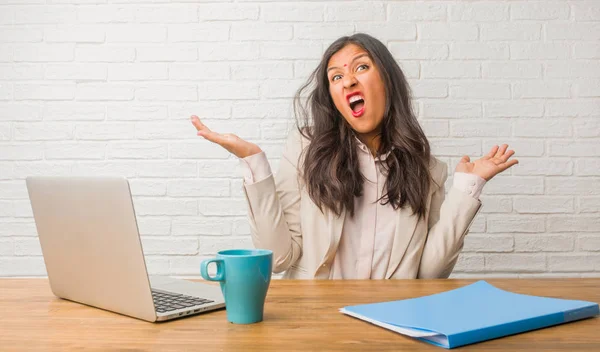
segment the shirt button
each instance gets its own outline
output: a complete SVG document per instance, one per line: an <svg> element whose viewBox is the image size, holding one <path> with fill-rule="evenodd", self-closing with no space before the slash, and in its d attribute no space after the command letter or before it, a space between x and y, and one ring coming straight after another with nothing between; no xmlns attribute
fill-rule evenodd
<svg viewBox="0 0 600 352"><path fill-rule="evenodd" d="M475 186L476 184L475 180L474 182L473 180L471 183L472 186Z"/></svg>
<svg viewBox="0 0 600 352"><path fill-rule="evenodd" d="M320 267L325 268L327 267L327 264L324 264Z"/></svg>

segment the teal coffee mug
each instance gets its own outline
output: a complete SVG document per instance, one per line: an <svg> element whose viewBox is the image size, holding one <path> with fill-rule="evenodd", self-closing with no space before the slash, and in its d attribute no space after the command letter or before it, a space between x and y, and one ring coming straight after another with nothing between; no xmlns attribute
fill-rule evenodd
<svg viewBox="0 0 600 352"><path fill-rule="evenodd" d="M202 276L205 280L214 281L219 281L225 301L227 318L229 322L239 324L249 324L259 322L263 320L264 303L271 278L273 252L269 250L257 249L235 249L219 251L215 259L204 260L200 266ZM217 271L214 277L208 274L208 264L215 262Z"/></svg>

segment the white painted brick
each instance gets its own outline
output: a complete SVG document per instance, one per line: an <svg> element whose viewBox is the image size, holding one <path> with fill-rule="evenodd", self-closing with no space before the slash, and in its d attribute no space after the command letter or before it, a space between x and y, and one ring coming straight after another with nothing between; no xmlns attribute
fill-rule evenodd
<svg viewBox="0 0 600 352"><path fill-rule="evenodd" d="M134 96L134 87L129 85L123 84L101 83L82 83L77 85L76 95L76 99L82 101L97 101L112 100L116 101L133 100Z"/></svg>
<svg viewBox="0 0 600 352"><path fill-rule="evenodd" d="M552 61L545 64L545 75L549 78L596 78L600 77L600 63L595 60L574 60L572 61Z"/></svg>
<svg viewBox="0 0 600 352"><path fill-rule="evenodd" d="M449 131L448 122L444 121L428 120L420 120L419 123L427 136L428 137L449 137Z"/></svg>
<svg viewBox="0 0 600 352"><path fill-rule="evenodd" d="M418 61L396 60L405 77L409 79L415 79L420 78L420 65Z"/></svg>
<svg viewBox="0 0 600 352"><path fill-rule="evenodd" d="M600 267L600 255L575 253L577 254L556 254L548 255L548 270L556 272L577 272L592 271Z"/></svg>
<svg viewBox="0 0 600 352"><path fill-rule="evenodd" d="M195 180L170 180L167 184L167 195L171 197L226 197L230 195L229 190L229 180L211 179L199 179Z"/></svg>
<svg viewBox="0 0 600 352"><path fill-rule="evenodd" d="M437 62L434 61L430 62L424 62L422 65L422 78L477 78L481 77L480 68L480 64L473 62L461 62L447 61Z"/></svg>
<svg viewBox="0 0 600 352"><path fill-rule="evenodd" d="M0 12L0 24L3 25L14 25L15 10L16 8L17 7L3 6L3 11Z"/></svg>
<svg viewBox="0 0 600 352"><path fill-rule="evenodd" d="M75 50L74 44L67 44L57 43L49 44L43 43L45 44L16 44L14 47L14 61L19 62L23 61L26 62L56 62L73 61Z"/></svg>
<svg viewBox="0 0 600 352"><path fill-rule="evenodd" d="M196 130L188 120L180 120L175 122L138 122L135 126L135 135L137 139L146 140L161 140L165 139L169 140L186 139L191 139L198 138L196 134Z"/></svg>
<svg viewBox="0 0 600 352"><path fill-rule="evenodd" d="M466 154L469 155L481 155L481 144L480 140L470 139L432 139L430 141L432 148L432 153L438 156L461 156Z"/></svg>
<svg viewBox="0 0 600 352"><path fill-rule="evenodd" d="M212 237L200 238L199 241L200 246L199 251L200 254L209 255L214 255L219 251L229 249L233 247L237 249L250 249L254 248L251 238L248 236L243 237Z"/></svg>
<svg viewBox="0 0 600 352"><path fill-rule="evenodd" d="M135 52L136 60L142 62L177 62L194 61L198 60L198 49L196 45L192 44L187 44L158 44L138 46L136 47Z"/></svg>
<svg viewBox="0 0 600 352"><path fill-rule="evenodd" d="M408 22L413 21L443 21L447 19L447 4L443 2L397 2L388 4L388 21L393 22L399 22L404 21Z"/></svg>
<svg viewBox="0 0 600 352"><path fill-rule="evenodd" d="M459 256L453 272L452 277L454 277L455 273L470 272L480 272L484 271L484 256L480 254L462 253Z"/></svg>
<svg viewBox="0 0 600 352"><path fill-rule="evenodd" d="M136 173L135 165L131 162L118 161L104 162L86 162L76 162L73 166L72 173L78 175L104 176L105 175L113 176L134 177Z"/></svg>
<svg viewBox="0 0 600 352"><path fill-rule="evenodd" d="M14 166L14 162L1 162L0 160L0 180L10 180L16 177L13 176L14 173L14 169L13 171Z"/></svg>
<svg viewBox="0 0 600 352"><path fill-rule="evenodd" d="M149 238L142 237L142 246L145 255L154 255L158 254L163 255L190 255L198 253L198 239L187 239L163 238L147 237Z"/></svg>
<svg viewBox="0 0 600 352"><path fill-rule="evenodd" d="M15 61L14 52L14 45L6 44L0 44L0 62L13 62Z"/></svg>
<svg viewBox="0 0 600 352"><path fill-rule="evenodd" d="M143 101L196 101L198 98L198 87L194 85L181 84L175 85L156 84L146 85L135 89L135 95L136 99Z"/></svg>
<svg viewBox="0 0 600 352"><path fill-rule="evenodd" d="M4 200L0 200L0 217L14 217L15 215L15 211L13 201ZM0 248L2 246L1 242L0 244ZM1 254L1 249L0 252ZM11 253L12 255L12 250Z"/></svg>
<svg viewBox="0 0 600 352"><path fill-rule="evenodd" d="M322 51L320 41L294 41L293 43L277 42L263 42L260 46L260 57L266 59L278 60L293 59L306 59L311 60L321 59Z"/></svg>
<svg viewBox="0 0 600 352"><path fill-rule="evenodd" d="M259 62L245 63L236 63L231 65L231 71L233 80L240 79L256 80L261 79L292 79L294 76L294 65L290 62L268 61L264 62L260 61ZM205 64L201 65L204 67Z"/></svg>
<svg viewBox="0 0 600 352"><path fill-rule="evenodd" d="M14 203L15 211L15 217L18 218L33 218L33 212L29 198L25 200L16 200L12 203Z"/></svg>
<svg viewBox="0 0 600 352"><path fill-rule="evenodd" d="M298 61L294 62L294 78L308 79L309 77L317 67L319 63L319 61L315 60L301 60L303 61Z"/></svg>
<svg viewBox="0 0 600 352"><path fill-rule="evenodd" d="M229 198L231 199L211 198L202 198L198 200L199 211L201 215L208 216L239 216L247 214L247 205L245 199L237 199Z"/></svg>
<svg viewBox="0 0 600 352"><path fill-rule="evenodd" d="M38 5L36 6L23 6L15 8L15 24L63 24L74 23L76 20L76 6L45 5Z"/></svg>
<svg viewBox="0 0 600 352"><path fill-rule="evenodd" d="M30 64L24 63L22 64L0 64L0 80L39 80L43 79L44 75L43 64Z"/></svg>
<svg viewBox="0 0 600 352"><path fill-rule="evenodd" d="M201 100L205 97L200 96L201 101L192 103L176 103L169 106L169 117L174 120L180 119L188 121L191 115L196 115L203 119L208 116L211 119L231 119L231 109L232 101L217 101Z"/></svg>
<svg viewBox="0 0 600 352"><path fill-rule="evenodd" d="M600 17L600 4L595 1L582 1L580 2L575 2L571 3L572 17L577 21L599 21Z"/></svg>
<svg viewBox="0 0 600 352"><path fill-rule="evenodd" d="M76 124L74 135L77 140L103 140L126 139L133 139L135 136L134 123L123 123L119 122L117 123L96 123Z"/></svg>
<svg viewBox="0 0 600 352"><path fill-rule="evenodd" d="M119 105L109 105L107 108L107 120L124 121L149 121L165 119L168 114L166 106L152 105L145 104L143 105L129 104L123 105L117 104Z"/></svg>
<svg viewBox="0 0 600 352"><path fill-rule="evenodd" d="M338 21L340 22L353 21L359 22L364 21L376 21L383 22L386 18L386 11L384 5L381 1L372 1L367 3L356 1L351 1L343 4L331 3L326 4L324 21Z"/></svg>
<svg viewBox="0 0 600 352"><path fill-rule="evenodd" d="M482 109L480 103L458 101L446 100L435 101L422 101L422 116L429 118L459 118L480 117L482 114Z"/></svg>
<svg viewBox="0 0 600 352"><path fill-rule="evenodd" d="M600 236L598 235L579 235L577 240L578 242L578 250L583 251L600 251Z"/></svg>
<svg viewBox="0 0 600 352"><path fill-rule="evenodd" d="M511 128L506 123L481 120L476 121L450 121L450 135L457 137L468 137L507 136L507 137L511 135Z"/></svg>
<svg viewBox="0 0 600 352"><path fill-rule="evenodd" d="M250 120L245 121L225 120L205 120L208 126L213 130L220 133L232 133L238 135L240 138L248 140L249 139L258 139L260 136L260 128L258 123Z"/></svg>
<svg viewBox="0 0 600 352"><path fill-rule="evenodd" d="M283 40L281 41L291 40L293 36L293 26L288 24L270 23L264 23L254 22L252 23L233 24L231 28L231 32L230 36L232 41L262 41L267 40L274 41Z"/></svg>
<svg viewBox="0 0 600 352"><path fill-rule="evenodd" d="M135 198L134 203L136 211L136 215L141 216L147 215L160 216L189 215L195 215L198 211L197 202L193 200L168 199L164 198L156 198L152 199L148 198Z"/></svg>
<svg viewBox="0 0 600 352"><path fill-rule="evenodd" d="M77 18L78 23L129 23L134 22L136 6L122 5L118 5L80 5L76 6Z"/></svg>
<svg viewBox="0 0 600 352"><path fill-rule="evenodd" d="M555 232L596 232L600 231L600 217L596 216L574 216L555 216L547 218L547 224L548 228Z"/></svg>
<svg viewBox="0 0 600 352"><path fill-rule="evenodd" d="M0 84L0 100L13 100L14 98L14 89L12 84Z"/></svg>
<svg viewBox="0 0 600 352"><path fill-rule="evenodd" d="M477 40L479 36L477 25L473 24L451 23L427 23L423 24L418 24L419 39L427 41L429 40L434 41L464 41Z"/></svg>
<svg viewBox="0 0 600 352"><path fill-rule="evenodd" d="M10 27L3 27L0 33L0 42L9 43L22 43L31 42L29 43L41 42L44 38L44 32L41 27L17 26L12 26ZM2 22L1 17L0 19L0 25Z"/></svg>
<svg viewBox="0 0 600 352"><path fill-rule="evenodd" d="M556 80L554 81L546 81L524 82L518 82L513 85L513 98L521 99L538 98L568 98L570 95L570 88L569 84L563 81Z"/></svg>
<svg viewBox="0 0 600 352"><path fill-rule="evenodd" d="M263 19L267 22L322 22L324 18L325 7L321 4L309 3L296 3L292 4L276 3L270 3L268 4L262 4L260 13ZM236 4L235 7L240 6Z"/></svg>
<svg viewBox="0 0 600 352"><path fill-rule="evenodd" d="M42 159L44 149L41 144L35 143L12 143L9 145L3 145L0 149L0 160L38 160Z"/></svg>
<svg viewBox="0 0 600 352"><path fill-rule="evenodd" d="M23 238L16 237L14 240L14 254L17 256L41 256L42 254L40 243L37 238Z"/></svg>
<svg viewBox="0 0 600 352"><path fill-rule="evenodd" d="M597 116L600 108L600 99L552 99L545 102L545 116L558 117L583 116Z"/></svg>
<svg viewBox="0 0 600 352"><path fill-rule="evenodd" d="M245 61L254 60L259 57L260 47L257 43L233 42L224 42L222 43L201 43L198 48L199 60L206 61ZM275 53L277 49L273 50L272 59L280 59L280 57ZM279 52L280 56L283 52L283 51Z"/></svg>
<svg viewBox="0 0 600 352"><path fill-rule="evenodd" d="M570 58L571 46L567 43L562 42L552 43L537 42L529 43L524 42L520 43L510 43L510 59L523 60L550 59L566 59Z"/></svg>
<svg viewBox="0 0 600 352"><path fill-rule="evenodd" d="M0 121L40 121L42 118L42 110L38 103L34 105L25 103L23 104L19 103L13 104L4 103L0 105Z"/></svg>
<svg viewBox="0 0 600 352"><path fill-rule="evenodd" d="M552 156L579 156L583 157L590 156L600 156L600 143L598 140L570 141L556 140L549 143L549 154Z"/></svg>
<svg viewBox="0 0 600 352"><path fill-rule="evenodd" d="M75 49L75 58L77 62L133 62L135 58L136 52L134 48L129 46L109 45L103 44L105 45L78 45ZM69 61L69 59L59 60L60 61Z"/></svg>
<svg viewBox="0 0 600 352"><path fill-rule="evenodd" d="M262 139L271 140L283 140L287 139L288 133L292 127L290 122L282 121L271 121L267 122L261 122L260 125L261 135Z"/></svg>
<svg viewBox="0 0 600 352"><path fill-rule="evenodd" d="M582 41L574 43L573 48L573 53L574 53L573 57L576 59L589 59L600 58L600 44L596 41Z"/></svg>
<svg viewBox="0 0 600 352"><path fill-rule="evenodd" d="M583 80L578 80L574 82L573 88L574 96L579 97L600 97L600 79L581 79Z"/></svg>
<svg viewBox="0 0 600 352"><path fill-rule="evenodd" d="M254 82L231 82L229 81L225 82L214 81L210 82L206 82L198 84L198 95L204 99L255 99L259 98L259 84Z"/></svg>
<svg viewBox="0 0 600 352"><path fill-rule="evenodd" d="M541 196L533 196L523 197L519 196L514 198L514 210L518 213L524 214L531 213L574 213L574 201L573 197Z"/></svg>
<svg viewBox="0 0 600 352"><path fill-rule="evenodd" d="M411 23L392 21L380 23L374 22L375 23L363 22L355 23L356 31L357 32L370 34L381 41L385 44L390 41L395 41L416 40L417 36L416 24ZM387 5L392 7L392 4Z"/></svg>
<svg viewBox="0 0 600 352"><path fill-rule="evenodd" d="M579 199L579 204L578 208L581 213L596 213L600 212L600 197L578 197Z"/></svg>
<svg viewBox="0 0 600 352"><path fill-rule="evenodd" d="M23 220L3 219L0 218L0 237L26 236L37 236L37 232L35 224L32 219Z"/></svg>
<svg viewBox="0 0 600 352"><path fill-rule="evenodd" d="M600 176L600 159L594 158L585 158L576 160L576 174L582 176Z"/></svg>
<svg viewBox="0 0 600 352"><path fill-rule="evenodd" d="M167 182L163 180L134 179L129 181L132 196L163 196L167 194Z"/></svg>
<svg viewBox="0 0 600 352"><path fill-rule="evenodd" d="M0 184L0 199L24 199L28 198L27 190L24 181L2 181Z"/></svg>
<svg viewBox="0 0 600 352"><path fill-rule="evenodd" d="M443 81L431 80L410 80L409 84L414 98L444 98L448 96L448 86L447 82Z"/></svg>
<svg viewBox="0 0 600 352"><path fill-rule="evenodd" d="M145 261L147 269L149 275L170 275L170 266L168 258L164 258L152 256L145 256Z"/></svg>
<svg viewBox="0 0 600 352"><path fill-rule="evenodd" d="M482 233L486 232L487 224L487 220L485 216L479 215L475 218L469 229L470 232L477 233Z"/></svg>
<svg viewBox="0 0 600 352"><path fill-rule="evenodd" d="M11 139L11 125L8 123L0 123L0 141L7 141Z"/></svg>
<svg viewBox="0 0 600 352"><path fill-rule="evenodd" d="M248 220L247 218L243 218L241 219L236 219L233 223L233 227L232 231L234 235L247 235L249 236L251 232Z"/></svg>
<svg viewBox="0 0 600 352"><path fill-rule="evenodd" d="M544 254L524 254L518 253L512 254L504 253L496 254L490 253L485 255L485 271L526 272L541 272L546 270L546 258Z"/></svg>
<svg viewBox="0 0 600 352"><path fill-rule="evenodd" d="M40 255L39 257L0 257L0 275L5 276L47 276L43 259Z"/></svg>
<svg viewBox="0 0 600 352"><path fill-rule="evenodd" d="M600 195L600 178L584 178L562 177L551 177L546 180L546 194L551 195L580 195L584 196L589 195Z"/></svg>
<svg viewBox="0 0 600 352"><path fill-rule="evenodd" d="M542 25L538 23L522 23L509 22L505 23L498 23L480 24L481 41L526 41L541 40L541 35Z"/></svg>
<svg viewBox="0 0 600 352"><path fill-rule="evenodd" d="M108 147L108 157L118 159L165 159L167 156L167 146L165 143L151 142L111 142Z"/></svg>
<svg viewBox="0 0 600 352"><path fill-rule="evenodd" d="M522 215L518 216L496 215L488 215L487 222L487 233L512 233L516 232L535 233L544 232L545 228L545 222L543 216ZM551 226L547 227L555 231ZM487 193L487 186L486 191Z"/></svg>
<svg viewBox="0 0 600 352"><path fill-rule="evenodd" d="M14 249L13 240L9 238L10 239L0 239L0 256L6 257L11 256L14 254ZM0 272L0 275L5 274L5 273Z"/></svg>
<svg viewBox="0 0 600 352"><path fill-rule="evenodd" d="M112 64L108 65L108 80L113 81L127 81L144 80L142 81L151 80L165 80L169 78L167 70L167 65L162 63L129 63L125 64Z"/></svg>
<svg viewBox="0 0 600 352"><path fill-rule="evenodd" d="M517 62L488 62L482 64L482 69L483 78L493 78L506 79L513 78L518 79L537 78L541 78L542 72L542 65L539 63Z"/></svg>
<svg viewBox="0 0 600 352"><path fill-rule="evenodd" d="M466 21L489 22L506 21L509 17L509 4L502 2L469 2L463 3L451 4L449 8L450 20L453 21Z"/></svg>
<svg viewBox="0 0 600 352"><path fill-rule="evenodd" d="M411 60L425 59L426 60L440 60L447 59L449 54L448 44L420 43L389 42L388 48L394 57L402 60L406 59Z"/></svg>
<svg viewBox="0 0 600 352"><path fill-rule="evenodd" d="M600 23L588 22L589 23L582 22L584 23L550 23L545 25L546 39L549 40L596 40L600 39Z"/></svg>
<svg viewBox="0 0 600 352"><path fill-rule="evenodd" d="M18 123L14 125L14 136L15 140L29 141L46 140L66 140L73 139L73 131L74 129L72 125L67 123Z"/></svg>
<svg viewBox="0 0 600 352"><path fill-rule="evenodd" d="M139 177L163 177L168 178L175 177L179 178L190 177L197 177L197 163L189 161L171 161L163 160L161 161L143 161L136 163L137 172Z"/></svg>
<svg viewBox="0 0 600 352"><path fill-rule="evenodd" d="M537 158L521 157L520 154L521 151L515 148L515 157L519 159L519 164L512 168L514 175L523 175L527 176L531 175L533 176L537 175L546 176L565 176L572 175L573 171L573 163L570 159L564 158ZM509 146L509 148L513 148L513 146Z"/></svg>
<svg viewBox="0 0 600 352"><path fill-rule="evenodd" d="M97 159L104 159L106 154L106 143L86 142L53 142L51 143L46 143L43 149L45 159L50 160L65 159L63 160L74 159L84 159L88 160Z"/></svg>
<svg viewBox="0 0 600 352"><path fill-rule="evenodd" d="M481 209L481 213L512 213L512 197L491 196L485 195L485 191L483 195L479 197L483 205Z"/></svg>
<svg viewBox="0 0 600 352"><path fill-rule="evenodd" d="M345 36L352 35L354 31L354 25L326 24L302 24L300 25L295 25L293 30L294 38L301 39L317 40L324 39L329 39L334 40L340 37Z"/></svg>
<svg viewBox="0 0 600 352"><path fill-rule="evenodd" d="M463 250L465 252L512 252L514 244L513 236L507 235L492 235L494 236L480 235L470 234L465 237L465 244Z"/></svg>
<svg viewBox="0 0 600 352"><path fill-rule="evenodd" d="M234 101L232 109L232 115L234 119L286 119L292 116L292 106L290 101L286 99L281 101L271 100L267 102L261 101Z"/></svg>
<svg viewBox="0 0 600 352"><path fill-rule="evenodd" d="M543 102L529 101L515 101L511 100L503 101L499 100L499 101L484 102L483 105L484 116L487 118L508 117L542 117L544 110L544 106Z"/></svg>
<svg viewBox="0 0 600 352"><path fill-rule="evenodd" d="M105 40L105 27L96 25L61 25L44 28L44 40L49 43L55 42L60 43L66 43L70 42L81 43L103 43Z"/></svg>
<svg viewBox="0 0 600 352"><path fill-rule="evenodd" d="M169 159L226 159L231 155L228 151L219 145L208 141L203 140L199 137L199 141L187 142L177 142L169 144Z"/></svg>
<svg viewBox="0 0 600 352"><path fill-rule="evenodd" d="M198 164L198 176L202 178L223 178L238 177L242 175L240 170L238 170L239 164L239 160L230 159L225 160L204 160Z"/></svg>
<svg viewBox="0 0 600 352"><path fill-rule="evenodd" d="M162 25L146 24L112 24L106 27L106 43L153 43L166 41L167 37L167 27Z"/></svg>
<svg viewBox="0 0 600 352"><path fill-rule="evenodd" d="M519 119L514 121L514 135L518 137L568 137L572 135L571 120L535 118L529 118L527 119Z"/></svg>
<svg viewBox="0 0 600 352"><path fill-rule="evenodd" d="M135 9L135 21L142 23L197 23L199 18L198 13L198 6L191 4L177 4L168 6L160 5L140 6Z"/></svg>
<svg viewBox="0 0 600 352"><path fill-rule="evenodd" d="M509 47L503 43L469 43L453 42L450 47L450 58L455 60L460 59L468 60L472 59L483 60L490 60L509 59Z"/></svg>
<svg viewBox="0 0 600 352"><path fill-rule="evenodd" d="M517 177L498 175L486 183L485 189L485 193L491 195L495 194L504 195L511 194L520 195L527 194L531 195L542 194L544 193L544 177Z"/></svg>
<svg viewBox="0 0 600 352"><path fill-rule="evenodd" d="M256 4L230 4L215 3L211 4L202 4L198 6L199 20L214 21L218 20L222 21L258 20L259 16L259 6ZM268 5L265 10L270 8L272 5ZM265 15L263 11L263 16Z"/></svg>
<svg viewBox="0 0 600 352"><path fill-rule="evenodd" d="M71 100L75 97L76 89L75 84L14 84L14 100Z"/></svg>
<svg viewBox="0 0 600 352"><path fill-rule="evenodd" d="M245 197L245 195L243 187L243 180L239 179L231 179L230 182L230 188L231 196L234 197Z"/></svg>
<svg viewBox="0 0 600 352"><path fill-rule="evenodd" d="M230 29L230 24L204 23L199 24L174 24L168 26L168 42L174 43L181 42L196 42L200 41L207 42L224 42L228 40Z"/></svg>
<svg viewBox="0 0 600 352"><path fill-rule="evenodd" d="M229 79L229 65L222 63L203 62L201 63L183 63L173 64L169 66L169 78L173 80L210 80Z"/></svg>
<svg viewBox="0 0 600 352"><path fill-rule="evenodd" d="M208 259L214 258L214 256L172 256L174 257L169 257L170 271L173 275L193 275L195 277L200 275L200 264L203 260ZM208 270L209 275L215 275L216 271L213 263Z"/></svg>
<svg viewBox="0 0 600 352"><path fill-rule="evenodd" d="M89 63L82 64L66 63L57 63L55 64L48 64L45 66L44 75L46 79L59 80L107 80L107 67L105 64Z"/></svg>
<svg viewBox="0 0 600 352"><path fill-rule="evenodd" d="M139 233L143 236L160 236L169 235L171 232L171 217L138 217L137 221L139 229Z"/></svg>
<svg viewBox="0 0 600 352"><path fill-rule="evenodd" d="M561 1L529 1L527 2L516 2L511 4L510 11L510 16L511 20L565 20L569 18L570 10L569 3Z"/></svg>
<svg viewBox="0 0 600 352"><path fill-rule="evenodd" d="M193 217L181 217L173 218L172 223L172 235L176 236L205 235L211 235L218 236L231 234L231 220L227 218L215 217L208 217L197 216Z"/></svg>
<svg viewBox="0 0 600 352"><path fill-rule="evenodd" d="M498 83L487 81L456 81L451 83L450 84L450 96L454 98L479 99L496 99L494 98L506 99L510 98L510 83Z"/></svg>

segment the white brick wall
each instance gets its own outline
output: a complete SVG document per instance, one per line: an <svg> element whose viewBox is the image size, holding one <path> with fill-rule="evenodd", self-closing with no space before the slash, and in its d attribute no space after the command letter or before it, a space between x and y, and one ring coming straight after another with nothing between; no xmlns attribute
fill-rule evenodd
<svg viewBox="0 0 600 352"><path fill-rule="evenodd" d="M600 276L600 2L592 0L507 1L231 1L162 1L122 0L70 1L0 0L0 276L37 276L46 275L24 182L28 175L123 175L130 179L150 273L198 276L198 263L223 248L251 246L238 162L224 150L198 138L187 117L197 113L216 131L236 133L262 145L276 170L291 115L291 97L318 62L325 48L337 37L359 31L371 33L386 44L405 71L414 92L416 111L437 155L453 169L463 153L477 159L495 143L508 142L516 151L521 164L491 181L482 192L483 210L474 222L453 276L462 277Z"/></svg>

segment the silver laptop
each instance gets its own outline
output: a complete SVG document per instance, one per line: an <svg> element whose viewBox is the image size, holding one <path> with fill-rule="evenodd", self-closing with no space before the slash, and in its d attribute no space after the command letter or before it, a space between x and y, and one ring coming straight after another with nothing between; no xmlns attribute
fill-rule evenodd
<svg viewBox="0 0 600 352"><path fill-rule="evenodd" d="M55 296L152 322L163 321L222 308L226 306L219 286L166 277L148 276L128 181L122 177L60 177L36 176L27 178L26 182L51 289Z"/></svg>

